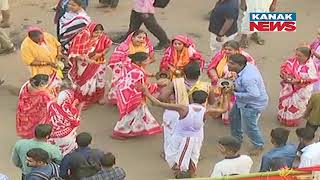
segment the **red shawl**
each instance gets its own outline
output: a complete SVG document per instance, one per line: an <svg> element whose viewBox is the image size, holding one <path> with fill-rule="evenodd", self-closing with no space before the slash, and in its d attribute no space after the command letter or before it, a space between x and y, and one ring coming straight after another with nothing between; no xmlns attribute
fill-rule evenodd
<svg viewBox="0 0 320 180"><path fill-rule="evenodd" d="M108 67L114 70L114 67L118 64L124 65L125 64L129 62L126 62L131 60L128 58L129 52L129 47L130 43L132 40L133 33L131 33L124 42L123 42L117 47L115 49L110 58L108 63ZM147 35L146 40L146 45L149 52L148 52L152 57L154 53L154 49L152 44L151 41Z"/></svg>
<svg viewBox="0 0 320 180"><path fill-rule="evenodd" d="M75 36L69 49L69 55L70 61L72 66L69 73L71 77L71 79L75 82L80 86L84 85L85 84L87 80L91 79L95 74L99 67L99 63L104 63L105 59L104 55L100 58L98 64L93 63L89 63L86 68L84 72L80 75L78 75L77 63L81 63L80 61L75 59L76 56L80 56L82 57L89 58L91 57L91 53L101 53L111 46L112 42L108 36L104 33L95 41L93 43L92 38L91 39L94 30L97 25L97 24L93 22L88 25L82 32Z"/></svg>
<svg viewBox="0 0 320 180"><path fill-rule="evenodd" d="M118 88L116 92L118 101L117 102L118 108L120 113L120 117L122 117L129 113L140 106L141 105L145 98L144 94L135 88L137 84L145 84L147 80L147 78L142 68L132 63L133 64L128 64L122 68L122 72L121 77L118 82ZM149 87L150 92L155 92L157 88L157 84L150 84Z"/></svg>
<svg viewBox="0 0 320 180"><path fill-rule="evenodd" d="M73 103L75 99L74 96L74 92L70 90L63 90L65 91L60 92L56 102L51 102L48 107L48 111L51 119L51 123L53 128L51 135L52 138L61 138L66 136L69 135L72 130L80 125L79 116L79 112L77 108L73 106Z"/></svg>
<svg viewBox="0 0 320 180"><path fill-rule="evenodd" d="M19 96L18 105L16 115L16 127L17 135L21 137L21 138L28 139L34 138L34 134L35 128L38 124L45 124L50 122L50 118L48 113L47 110L47 106L51 99L50 98L50 93L46 91L41 91L31 92L29 88L30 84L29 81L23 85L20 91Z"/></svg>
<svg viewBox="0 0 320 180"><path fill-rule="evenodd" d="M195 60L199 61L201 69L203 69L205 62L205 61L200 52L195 49L195 45L192 40L189 37L181 35L176 35L171 42L171 45L166 49L163 57L160 64L160 71L165 71L169 69L169 66L167 65L171 65L174 66L174 56L176 52L175 48L173 46L173 41L176 40L181 41L188 50L189 54L189 61L195 61Z"/></svg>

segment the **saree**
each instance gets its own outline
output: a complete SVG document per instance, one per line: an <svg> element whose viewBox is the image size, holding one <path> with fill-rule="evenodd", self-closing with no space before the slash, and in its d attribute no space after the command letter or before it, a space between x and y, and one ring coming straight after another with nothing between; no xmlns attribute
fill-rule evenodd
<svg viewBox="0 0 320 180"><path fill-rule="evenodd" d="M280 122L281 123L287 126L295 126L299 125L303 118L304 113L306 109L306 106L312 94L313 87L313 83L317 81L318 79L315 67L311 58L304 64L300 64L296 57L290 57L285 63L281 65L280 74L284 75L288 75L296 79L306 81L302 84L295 84L287 83L282 80L280 83L281 88L280 93L278 108L278 115L277 117Z"/></svg>
<svg viewBox="0 0 320 180"><path fill-rule="evenodd" d="M83 9L77 13L71 12L70 11L65 13L59 20L59 31L58 38L62 46L65 51L65 53L67 53L70 45L74 37L84 29L91 21L90 17L86 13Z"/></svg>
<svg viewBox="0 0 320 180"><path fill-rule="evenodd" d="M178 36L175 36L171 43L171 45L166 49L162 59L160 63L160 71L168 71L170 66L171 66L176 69L182 69L188 64L191 62L195 61L199 61L200 67L202 70L206 61L204 59L200 52L196 50L195 44L193 42L189 37L181 35L176 35ZM178 55L173 45L173 40L178 40L184 44L184 46L180 55Z"/></svg>
<svg viewBox="0 0 320 180"><path fill-rule="evenodd" d="M108 67L112 70L112 74L111 87L108 94L108 101L112 104L117 104L117 98L116 93L117 87L117 83L120 77L121 71L123 66L124 66L131 63L131 59L127 56L130 54L134 54L136 52L144 52L149 53L151 58L154 54L154 51L153 46L150 39L147 37L144 45L140 47L134 47L132 43L132 39L133 33L131 33L123 43L122 43L117 47L115 49L110 58L108 63Z"/></svg>
<svg viewBox="0 0 320 180"><path fill-rule="evenodd" d="M128 64L122 68L122 74L118 84L118 88L116 93L118 100L117 104L120 115L120 118L113 130L113 136L120 137L131 137L156 134L163 132L160 126L156 120L150 112L146 104L146 98L144 94L136 89L135 86L138 84L143 84L147 83L147 79L142 68L134 64ZM151 93L154 93L157 89L157 84L149 84L148 88Z"/></svg>
<svg viewBox="0 0 320 180"><path fill-rule="evenodd" d="M316 52L314 53L320 54L320 38L317 38L311 43L310 48ZM316 56L312 56L316 69L318 78L320 78L320 58L319 60ZM318 79L318 81L314 83L314 87L313 91L315 92L319 92L320 90L320 82Z"/></svg>
<svg viewBox="0 0 320 180"><path fill-rule="evenodd" d="M30 66L31 76L33 76L38 74L42 74L51 75L52 73L56 72L56 69L48 65L49 66L31 66L29 65L36 59L37 59L47 63L57 63L58 49L60 46L60 44L54 36L48 33L44 32L43 31L44 40L42 44L40 45L31 40L28 36L23 41L21 45L21 56L22 60L26 65Z"/></svg>
<svg viewBox="0 0 320 180"><path fill-rule="evenodd" d="M90 23L84 30L75 37L69 49L69 60L71 64L71 68L69 72L69 78L74 86L76 98L81 102L85 102L85 106L98 102L104 95L106 82L105 80L106 70L105 57L104 55L100 58L94 62L88 62L93 55L91 54L100 53L105 53L107 49L111 46L112 42L106 34L102 34L98 39L94 40L92 39L92 35L94 30L97 25L96 23ZM84 57L84 60L79 60L76 58L77 56Z"/></svg>
<svg viewBox="0 0 320 180"><path fill-rule="evenodd" d="M16 131L18 136L24 139L30 139L34 138L34 134L35 128L38 124L47 124L51 121L47 110L47 106L51 99L52 98L49 91L32 91L30 83L28 80L22 87L19 93L19 97L18 102L16 116Z"/></svg>
<svg viewBox="0 0 320 180"><path fill-rule="evenodd" d="M221 78L228 79L235 76L234 72L229 72L227 64L228 59L223 50L222 50L216 54L212 59L208 67L207 73L211 81L212 86L216 87L215 90L216 100L218 105L223 104L222 100L221 91L222 89L219 87L217 87L218 80L219 79ZM228 111L222 114L222 120L225 125L228 125L230 122L229 117L229 113L235 101L235 97L234 96L230 96L229 98ZM245 56L247 60L248 63L255 64L255 61L251 55L246 52L240 49L239 53ZM211 70L213 69L217 72L218 78L218 79L215 79L210 76L209 71Z"/></svg>
<svg viewBox="0 0 320 180"><path fill-rule="evenodd" d="M80 125L79 112L77 108L73 106L74 99L74 92L71 90L65 90L60 92L56 103L55 101L51 101L48 106L48 111L50 119L50 123L52 126L52 132L48 141L52 144L58 146L63 155L65 155L77 148L76 139L76 128Z"/></svg>

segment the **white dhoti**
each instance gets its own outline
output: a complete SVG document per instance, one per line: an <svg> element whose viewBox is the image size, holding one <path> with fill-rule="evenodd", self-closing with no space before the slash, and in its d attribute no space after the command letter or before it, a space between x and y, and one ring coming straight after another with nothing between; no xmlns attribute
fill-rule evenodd
<svg viewBox="0 0 320 180"><path fill-rule="evenodd" d="M226 41L234 40L237 36L238 33L236 33L227 37L225 36L224 35L223 40L222 42L218 42L217 39L216 41L217 35L213 33L210 33L210 48L213 54L213 55L217 55L215 54L220 51L224 43L228 42Z"/></svg>
<svg viewBox="0 0 320 180"><path fill-rule="evenodd" d="M188 171L190 167L190 162L192 162L193 168L196 169L199 158L202 145L202 143L203 137L184 137L177 135L174 134L171 139L170 143L167 149L166 158L168 165L172 168L176 166L181 171Z"/></svg>
<svg viewBox="0 0 320 180"><path fill-rule="evenodd" d="M9 10L9 0L0 0L0 9L3 11Z"/></svg>
<svg viewBox="0 0 320 180"><path fill-rule="evenodd" d="M179 118L179 113L175 111L169 110L165 110L163 114L163 138L164 152L166 155L166 152L173 134L176 122Z"/></svg>
<svg viewBox="0 0 320 180"><path fill-rule="evenodd" d="M240 9L239 13L238 22L239 32L242 34L251 34L254 32L250 31L250 27L249 23L250 13L259 12L269 12L269 9L272 2L272 0L246 0L247 7L247 11L243 11Z"/></svg>

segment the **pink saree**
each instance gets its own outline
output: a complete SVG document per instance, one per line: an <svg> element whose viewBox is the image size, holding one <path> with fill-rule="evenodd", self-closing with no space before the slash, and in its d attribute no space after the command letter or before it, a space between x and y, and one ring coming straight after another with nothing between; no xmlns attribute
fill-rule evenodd
<svg viewBox="0 0 320 180"><path fill-rule="evenodd" d="M136 89L135 86L138 84L145 84L147 80L143 69L135 64L128 64L122 68L121 76L118 83L118 87L116 93L118 101L117 104L120 114L120 118L113 130L113 136L120 137L131 137L156 134L162 132L162 128L150 112L146 104L144 94ZM149 91L152 93L157 90L157 84L149 84Z"/></svg>
<svg viewBox="0 0 320 180"><path fill-rule="evenodd" d="M129 35L125 41L121 43L118 47L116 47L110 58L108 63L108 67L112 70L112 74L111 87L108 94L108 101L112 104L117 104L117 95L116 97L117 84L116 84L120 77L121 72L122 68L123 67L131 62L130 58L128 58L129 53L130 55L129 47L132 40L133 33ZM149 53L151 57L152 55L153 57L154 51L153 46L149 38L147 36L146 41L146 48L145 46L146 53Z"/></svg>
<svg viewBox="0 0 320 180"><path fill-rule="evenodd" d="M313 83L317 81L318 77L317 76L316 69L312 60L313 59L309 59L305 64L300 64L296 57L290 57L285 63L281 65L280 73L283 75L289 75L294 78L299 80L303 80L306 82L302 84L295 84L287 83L283 81L280 82L281 87L278 108L279 109L278 113L278 117L279 122L287 126L295 126L299 125L305 112L307 103L311 96L313 88Z"/></svg>

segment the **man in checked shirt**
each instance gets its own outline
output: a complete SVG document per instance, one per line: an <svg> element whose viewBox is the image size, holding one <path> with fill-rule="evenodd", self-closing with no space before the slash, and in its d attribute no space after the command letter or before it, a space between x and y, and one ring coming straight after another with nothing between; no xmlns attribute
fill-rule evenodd
<svg viewBox="0 0 320 180"><path fill-rule="evenodd" d="M101 157L100 162L102 166L101 170L94 175L89 177L82 178L81 180L124 180L126 176L126 174L124 170L122 168L114 166L115 164L115 156L111 153L106 153L108 154L104 154L102 158Z"/></svg>

